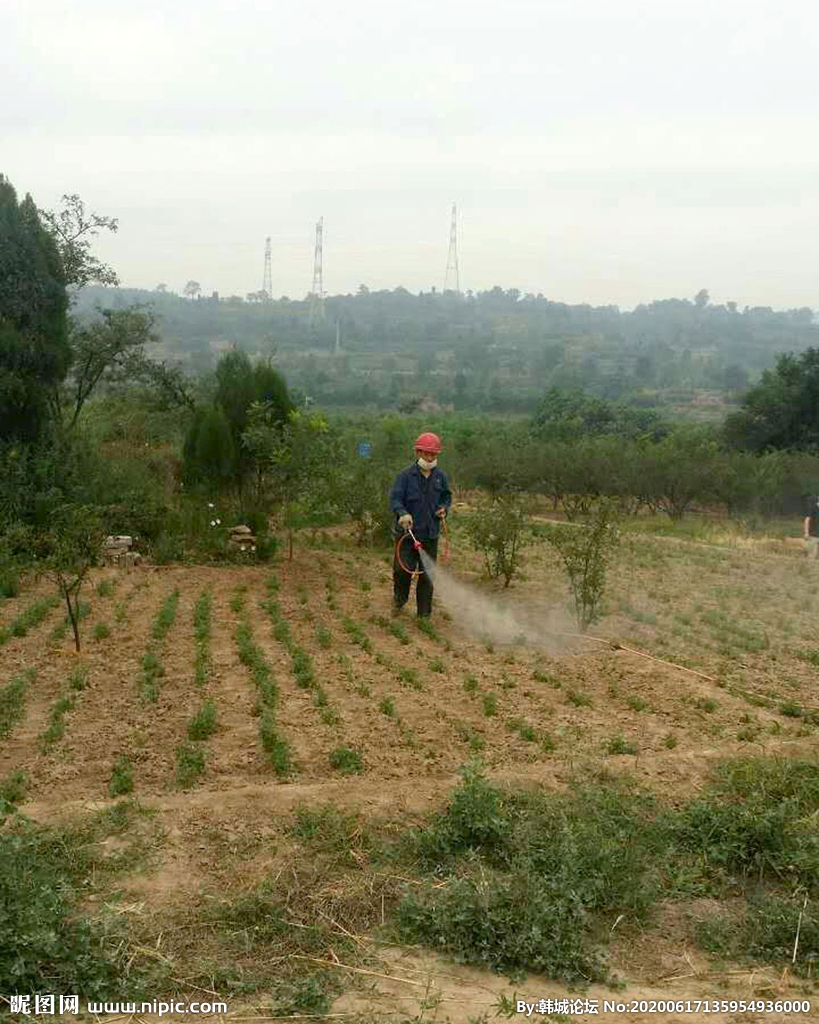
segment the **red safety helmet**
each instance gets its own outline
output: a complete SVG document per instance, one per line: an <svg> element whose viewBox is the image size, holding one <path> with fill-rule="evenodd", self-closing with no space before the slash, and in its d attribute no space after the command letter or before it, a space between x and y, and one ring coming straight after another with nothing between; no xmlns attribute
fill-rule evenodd
<svg viewBox="0 0 819 1024"><path fill-rule="evenodd" d="M419 435L414 446L416 451L433 452L437 454L441 452L442 448L440 439L436 434L429 432L424 432Z"/></svg>

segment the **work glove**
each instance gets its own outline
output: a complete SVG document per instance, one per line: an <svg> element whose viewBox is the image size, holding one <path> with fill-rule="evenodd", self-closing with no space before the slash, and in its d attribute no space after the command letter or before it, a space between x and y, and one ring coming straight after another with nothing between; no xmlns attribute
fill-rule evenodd
<svg viewBox="0 0 819 1024"><path fill-rule="evenodd" d="M413 523L413 519L411 515L406 513L400 517L398 521L398 524L402 529L407 530L411 529Z"/></svg>

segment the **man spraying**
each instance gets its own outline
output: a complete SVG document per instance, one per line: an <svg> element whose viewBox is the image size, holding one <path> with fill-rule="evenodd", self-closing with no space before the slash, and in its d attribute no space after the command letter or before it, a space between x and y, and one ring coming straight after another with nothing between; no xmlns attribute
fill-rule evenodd
<svg viewBox="0 0 819 1024"><path fill-rule="evenodd" d="M429 558L436 561L440 527L451 506L452 496L446 476L437 466L437 458L441 451L441 441L435 433L425 432L420 434L415 443L416 462L397 476L390 495L390 505L398 531L411 531ZM401 557L403 567L396 552L393 569L393 614L398 614L409 599L413 571L420 568L420 554L410 543L402 544ZM431 616L433 585L428 573L420 572L416 588L417 614L419 618Z"/></svg>

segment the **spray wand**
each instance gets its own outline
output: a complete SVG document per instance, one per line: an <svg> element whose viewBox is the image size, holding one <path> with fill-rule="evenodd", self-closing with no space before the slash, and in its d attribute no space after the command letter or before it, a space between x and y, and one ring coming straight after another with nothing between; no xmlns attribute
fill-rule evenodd
<svg viewBox="0 0 819 1024"><path fill-rule="evenodd" d="M407 527L402 535L397 538L395 548L395 556L398 563L403 570L410 575L417 575L425 571L422 567L420 557L418 567L411 569L406 566L401 556L401 547L405 542L411 541L414 552L423 551L423 543L417 539L411 528ZM441 525L444 535L444 550L442 561L448 562L450 555L450 545L446 519L442 518Z"/></svg>

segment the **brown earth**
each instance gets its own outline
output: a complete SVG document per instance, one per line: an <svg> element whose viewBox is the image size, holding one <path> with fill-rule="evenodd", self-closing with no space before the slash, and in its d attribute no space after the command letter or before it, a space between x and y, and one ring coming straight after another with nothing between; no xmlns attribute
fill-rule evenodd
<svg viewBox="0 0 819 1024"><path fill-rule="evenodd" d="M784 544L775 552L628 535L600 625L592 631L714 679L589 640L555 636L541 647L488 646L462 629L456 607L435 615L436 639L422 634L409 614L398 620L410 641L406 645L389 629L390 559L364 551L297 548L294 561L260 567L106 569L92 581L116 580L113 597L87 592L92 611L82 625L89 682L66 717L66 736L44 754L37 742L77 660L71 639L48 640L64 613L58 607L29 635L0 646L0 686L26 666L36 669L24 718L0 747L0 775L22 768L31 778L25 813L48 824L109 804L108 785L117 756L127 753L134 762L135 797L158 812L165 838L156 867L128 881L129 896L153 906L196 900L203 887L260 878L278 862L272 839L299 804L332 803L374 817L413 820L442 803L477 744L493 778L554 788L597 772L626 773L653 790L681 802L703 785L714 762L739 753L815 757L815 732L807 722L778 713L782 702L818 706L817 669L808 657L819 645L815 614L816 572ZM531 977L521 986L420 952L374 945L382 975L401 975L403 982L361 975L333 1011L416 1015L429 974L441 1001L424 1019L466 1021L491 1010L500 992L536 1000L569 994L559 984ZM586 998L751 998L750 992L769 991L793 998L805 983L764 972L717 973L686 945L685 933L670 917L663 941L627 932L612 946L613 964L630 982L625 993L587 992ZM240 587L254 634L279 688L276 724L291 745L296 769L288 781L277 780L260 746L256 693L249 672L240 662L234 636L239 617L230 604ZM565 585L554 560L543 547L530 551L526 579L506 592L478 580L480 566L473 555L456 545L455 574L527 614L565 604ZM207 695L217 706L219 730L204 743L208 766L197 788L181 793L174 784L175 748L186 740L186 724ZM296 643L308 652L336 720L328 724L310 691L296 686L287 651L273 637L271 618L263 607L272 570L280 582L277 598ZM152 644L164 667L158 702L146 705L137 689L141 663L161 601L175 588L181 593L176 620L162 645ZM213 592L211 670L204 692L194 685L193 606L206 588ZM365 773L347 779L331 767L328 754L342 744L359 749ZM6 624L47 586L41 582L0 607L0 624ZM634 755L607 755L603 745L619 735L637 748ZM703 1014L711 1020L780 1020L784 1014L744 1015ZM344 620L359 624L370 641L369 652L354 642ZM91 639L96 622L108 622L112 635L99 641ZM417 689L398 674L406 666L418 671ZM509 720L532 726L535 739L524 739ZM497 712L487 717L483 698L494 693ZM330 632L327 647L317 641L321 627ZM625 1015L636 1021L658 1019L640 1012Z"/></svg>

